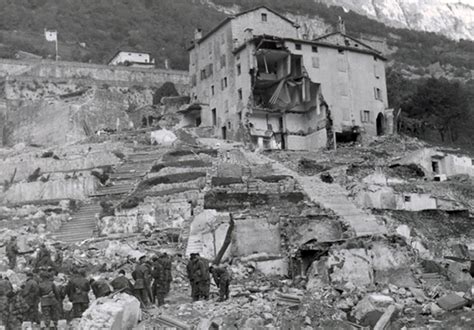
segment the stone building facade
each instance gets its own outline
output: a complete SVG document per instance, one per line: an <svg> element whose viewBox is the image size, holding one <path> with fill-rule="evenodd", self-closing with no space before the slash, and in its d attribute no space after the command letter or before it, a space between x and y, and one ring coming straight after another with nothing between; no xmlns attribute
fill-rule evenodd
<svg viewBox="0 0 474 330"><path fill-rule="evenodd" d="M300 35L299 25L265 6L262 6L227 18L203 37L198 30L193 45L190 49L190 66L192 106L183 110L188 124L213 127L215 136L226 139L250 141L262 148L275 149L307 150L325 147L335 137L354 132L371 135L380 135L391 131L388 106L385 76L385 59L379 52L367 45L345 34L342 23L340 31L312 40Z"/></svg>

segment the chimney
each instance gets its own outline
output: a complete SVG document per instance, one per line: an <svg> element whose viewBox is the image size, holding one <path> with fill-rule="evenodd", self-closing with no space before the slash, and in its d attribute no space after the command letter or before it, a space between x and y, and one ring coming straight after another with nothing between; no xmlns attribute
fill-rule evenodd
<svg viewBox="0 0 474 330"><path fill-rule="evenodd" d="M245 38L244 36L245 41L248 41L252 39L253 37L253 29L251 28L246 28L244 31Z"/></svg>
<svg viewBox="0 0 474 330"><path fill-rule="evenodd" d="M200 28L196 28L194 34L194 40L197 41L201 39L202 37L202 30Z"/></svg>
<svg viewBox="0 0 474 330"><path fill-rule="evenodd" d="M338 21L338 32L343 33L341 34L346 34L345 24L343 19L339 16Z"/></svg>

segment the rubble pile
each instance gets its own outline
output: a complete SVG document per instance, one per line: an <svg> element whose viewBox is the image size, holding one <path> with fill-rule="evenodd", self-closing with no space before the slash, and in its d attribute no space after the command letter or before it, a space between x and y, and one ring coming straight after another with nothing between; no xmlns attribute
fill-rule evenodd
<svg viewBox="0 0 474 330"><path fill-rule="evenodd" d="M472 327L474 320L472 309L472 266L473 236L471 178L454 176L443 182L434 181L423 165L402 161L427 145L415 140L402 137L377 138L367 144L339 146L336 151L304 152L275 151L262 154L248 152L241 146L211 139L197 139L194 134L182 129L154 134L157 145L150 146L151 130L137 130L130 134L108 133L100 136L101 143L90 143L45 153L45 157L59 172L61 160L68 175L75 175L72 155L87 154L89 148L99 148L90 159L99 196L92 194L79 200L68 199L0 205L1 243L16 235L20 253L15 270L8 270L8 260L3 252L0 259L0 271L10 279L15 288L21 285L37 254L36 249L43 241L51 252L53 262L62 257L61 267L55 277L58 287L66 284L74 268L84 269L90 277L110 280L116 277L118 270L124 270L128 279L142 255L150 259L160 252L166 252L172 257L172 277L171 290L163 306L143 309L136 298L121 293L97 299L91 294L91 304L82 319L72 322L76 327L91 329L151 328L155 326L185 328L256 328L260 327L352 329L356 327L393 328L435 326L446 326L456 316L455 324L460 327ZM231 274L230 299L218 303L219 289L212 281L210 300L193 302L186 266L191 252L198 252L211 262L219 256L221 265L225 265ZM73 243L58 243L50 234L65 224L71 224L84 204L93 206L92 230L100 236ZM374 233L368 230L359 234L352 226L360 224L363 230L374 223L383 229ZM13 157L18 160L23 152L16 150ZM65 310L71 310L70 302L64 300ZM102 160L99 151L106 154Z"/></svg>

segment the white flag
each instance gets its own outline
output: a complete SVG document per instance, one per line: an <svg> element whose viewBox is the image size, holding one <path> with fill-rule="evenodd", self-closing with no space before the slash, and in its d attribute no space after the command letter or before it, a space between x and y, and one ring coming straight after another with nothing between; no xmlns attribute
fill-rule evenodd
<svg viewBox="0 0 474 330"><path fill-rule="evenodd" d="M45 30L45 36L46 40L51 42L56 41L57 41L57 31L49 31Z"/></svg>

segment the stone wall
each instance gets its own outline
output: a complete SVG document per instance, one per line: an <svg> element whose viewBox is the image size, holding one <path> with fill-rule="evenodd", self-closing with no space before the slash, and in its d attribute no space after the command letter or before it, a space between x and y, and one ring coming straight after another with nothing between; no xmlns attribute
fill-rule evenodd
<svg viewBox="0 0 474 330"><path fill-rule="evenodd" d="M187 89L189 84L189 76L187 71L169 70L153 69L132 67L100 65L87 63L43 60L37 61L23 61L4 59L0 59L0 77L10 78L13 76L24 76L49 79L60 79L64 80L79 79L87 79L95 81L121 82L130 84L160 86L165 82L169 81L174 83L178 87L178 91L184 92L183 89Z"/></svg>

